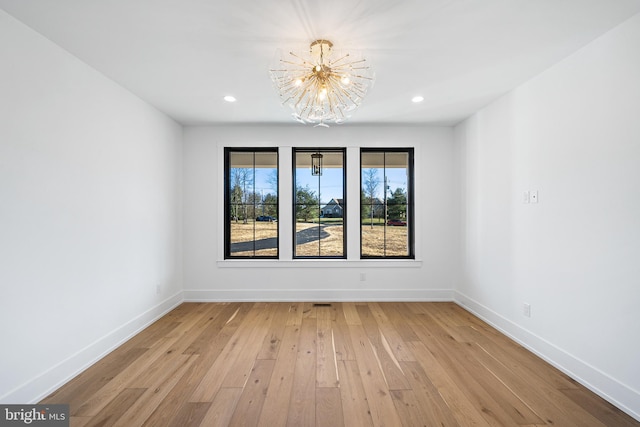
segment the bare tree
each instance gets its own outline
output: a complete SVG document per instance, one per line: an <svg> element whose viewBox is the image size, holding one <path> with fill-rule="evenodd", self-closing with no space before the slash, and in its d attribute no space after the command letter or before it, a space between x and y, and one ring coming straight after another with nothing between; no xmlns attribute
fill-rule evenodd
<svg viewBox="0 0 640 427"><path fill-rule="evenodd" d="M370 214L371 228L373 228L374 208L373 203L380 185L380 181L378 177L378 168L369 168L364 170L363 175L363 189L368 203L370 207Z"/></svg>
<svg viewBox="0 0 640 427"><path fill-rule="evenodd" d="M233 168L231 171L232 193L231 194L233 214L236 221L236 223L240 212L238 208L242 206L243 222L247 224L247 203L249 202L250 194L253 193L253 170L249 168Z"/></svg>
<svg viewBox="0 0 640 427"><path fill-rule="evenodd" d="M271 190L276 194L278 193L278 169L274 168L269 174L266 181L269 185Z"/></svg>

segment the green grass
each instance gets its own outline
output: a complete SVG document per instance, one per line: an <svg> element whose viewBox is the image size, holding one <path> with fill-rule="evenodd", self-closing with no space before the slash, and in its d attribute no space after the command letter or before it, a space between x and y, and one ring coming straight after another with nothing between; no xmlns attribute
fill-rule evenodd
<svg viewBox="0 0 640 427"><path fill-rule="evenodd" d="M377 225L383 225L385 224L385 220L382 218L372 218L374 219L368 218L365 218L361 219L361 224L364 225L372 225L370 224Z"/></svg>

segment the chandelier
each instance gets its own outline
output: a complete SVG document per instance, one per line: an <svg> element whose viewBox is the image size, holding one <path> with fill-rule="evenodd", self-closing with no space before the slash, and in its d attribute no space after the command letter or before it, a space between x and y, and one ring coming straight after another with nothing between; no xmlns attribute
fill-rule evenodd
<svg viewBox="0 0 640 427"><path fill-rule="evenodd" d="M308 53L291 53L279 59L278 64L270 70L271 78L278 91L283 103L289 105L293 111L292 115L297 121L327 127L329 122L339 124L345 122L359 105L374 81L373 73L364 58L346 53L337 54L333 52L333 42L321 39L311 43Z"/></svg>

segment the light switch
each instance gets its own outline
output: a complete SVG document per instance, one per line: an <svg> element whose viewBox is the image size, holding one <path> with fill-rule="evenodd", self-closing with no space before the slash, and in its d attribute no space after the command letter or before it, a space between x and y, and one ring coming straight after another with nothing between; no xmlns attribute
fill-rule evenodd
<svg viewBox="0 0 640 427"><path fill-rule="evenodd" d="M525 191L523 194L523 200L522 200L524 204L529 204L530 202L530 195L529 191Z"/></svg>

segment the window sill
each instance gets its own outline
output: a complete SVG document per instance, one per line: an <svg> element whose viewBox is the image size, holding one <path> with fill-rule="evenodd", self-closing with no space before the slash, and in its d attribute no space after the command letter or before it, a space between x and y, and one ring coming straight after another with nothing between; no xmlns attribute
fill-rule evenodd
<svg viewBox="0 0 640 427"><path fill-rule="evenodd" d="M330 259L326 260L320 259L306 260L308 259L294 260L278 260L270 259L264 260L241 259L237 260L225 260L217 261L217 267L222 268L422 268L422 260L401 259L393 260L382 259L372 260L342 260Z"/></svg>

